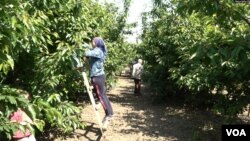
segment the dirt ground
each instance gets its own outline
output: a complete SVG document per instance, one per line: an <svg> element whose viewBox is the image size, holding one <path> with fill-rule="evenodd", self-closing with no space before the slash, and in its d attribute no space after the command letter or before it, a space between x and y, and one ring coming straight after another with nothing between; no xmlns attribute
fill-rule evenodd
<svg viewBox="0 0 250 141"><path fill-rule="evenodd" d="M133 95L133 89L134 85L132 80L124 74L119 78L117 86L115 88L108 92L108 96L112 104L115 115L112 121L109 125L107 131L105 131L103 135L100 133L94 111L93 110L92 105L88 104L82 109L82 118L87 125L86 130L77 130L70 136L63 139L58 137L55 141L200 141L217 141L221 140L220 137L221 125L223 121L223 118L205 111L197 111L183 108L183 106L177 106L172 104L156 105L152 104L152 97L153 95L150 91L149 86L143 85L142 92L142 96L137 97ZM100 108L101 117L103 117L104 113L102 108Z"/></svg>

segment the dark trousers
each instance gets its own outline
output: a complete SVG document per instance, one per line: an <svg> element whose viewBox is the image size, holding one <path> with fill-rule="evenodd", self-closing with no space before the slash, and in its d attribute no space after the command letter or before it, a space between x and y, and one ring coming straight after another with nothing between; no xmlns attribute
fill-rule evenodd
<svg viewBox="0 0 250 141"><path fill-rule="evenodd" d="M98 98L100 101L106 114L106 116L112 116L113 114L113 110L109 100L106 94L106 90L105 83L106 80L105 75L100 75L102 76L95 76L91 78L93 86L94 86L95 93L97 94Z"/></svg>
<svg viewBox="0 0 250 141"><path fill-rule="evenodd" d="M134 79L135 86L134 91L135 96L136 95L140 95L141 94L140 89L141 91L141 80L139 79Z"/></svg>

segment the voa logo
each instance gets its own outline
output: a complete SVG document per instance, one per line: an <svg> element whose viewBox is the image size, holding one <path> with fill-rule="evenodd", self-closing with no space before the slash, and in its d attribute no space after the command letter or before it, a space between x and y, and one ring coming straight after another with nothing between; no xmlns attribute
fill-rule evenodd
<svg viewBox="0 0 250 141"><path fill-rule="evenodd" d="M226 132L228 136L232 136L230 135L235 136L246 136L246 133L244 129L238 130L240 129L226 129Z"/></svg>

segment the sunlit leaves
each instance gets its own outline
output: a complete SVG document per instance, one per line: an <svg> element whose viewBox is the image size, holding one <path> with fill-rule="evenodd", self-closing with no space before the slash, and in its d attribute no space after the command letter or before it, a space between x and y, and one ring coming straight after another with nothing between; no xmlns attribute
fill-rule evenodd
<svg viewBox="0 0 250 141"><path fill-rule="evenodd" d="M64 132L69 132L77 128L83 128L84 124L79 121L79 114L80 110L76 105L68 100L76 95L85 93L82 77L78 71L74 70L76 63L74 56L80 59L82 58L86 49L86 44L90 44L91 39L96 36L100 36L104 38L108 49L108 55L105 67L109 86L113 85L116 79L114 74L122 70L122 68L131 58L133 51L128 44L124 42L124 38L122 35L126 26L126 18L130 1L125 1L125 6L124 10L117 14L117 8L112 4L100 4L96 1L88 0L14 0L10 1L0 1L0 59L0 85L12 85L7 89L12 91L10 92L1 87L0 90L0 112L4 114L4 123L9 120L7 116L18 107L25 108L34 121L36 127L43 133L45 124ZM17 96L20 92L15 92L15 87L20 87L28 92L32 97L31 102ZM7 125L0 131L7 131L9 136L12 128Z"/></svg>
<svg viewBox="0 0 250 141"><path fill-rule="evenodd" d="M240 101L239 99L249 99L249 95L241 95L249 92L249 87L238 87L241 85L249 85L249 67L246 67L250 64L249 51L250 44L249 39L250 34L249 21L245 20L249 12L249 4L239 4L232 1L224 0L217 1L211 0L204 1L194 0L173 0L169 2L165 1L155 1L155 6L151 13L153 21L144 24L143 41L141 52L148 64L148 72L154 77L150 79L155 85L156 89L159 93L166 92L164 93L186 89L194 95L192 102L196 102L200 103L207 102L218 109L216 110L225 108L224 114L233 115L240 111L243 106L248 103L244 100ZM219 96L221 101L224 101L225 105L220 105L219 100L212 99L206 101L202 96L209 95L212 88L217 88L220 90L228 90L227 96ZM170 89L165 85L169 85L177 89ZM234 106L226 105L230 103ZM196 96L197 94L201 94L201 96ZM156 77L160 80L155 80ZM166 76L165 78L159 76Z"/></svg>

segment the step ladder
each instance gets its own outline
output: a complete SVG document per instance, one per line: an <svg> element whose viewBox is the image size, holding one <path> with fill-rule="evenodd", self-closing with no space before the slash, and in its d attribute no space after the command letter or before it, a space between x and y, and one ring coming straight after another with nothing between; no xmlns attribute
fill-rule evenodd
<svg viewBox="0 0 250 141"><path fill-rule="evenodd" d="M101 103L96 104L92 91L93 87L91 86L90 86L86 72L82 72L83 80L84 80L84 84L87 90L87 92L89 96L93 109L95 113L96 117L99 127L99 128L101 132L102 135L103 133L103 126L102 121L100 117L99 108L101 107Z"/></svg>
<svg viewBox="0 0 250 141"><path fill-rule="evenodd" d="M79 60L81 60L79 56L78 57L76 53L73 57L73 58L76 62L76 64L75 69L80 71L82 75L84 82L84 86L86 87L87 91L88 94L92 105L93 109L94 110L98 125L102 135L103 135L103 126L99 111L100 106L101 108L101 103L97 104L96 103L92 92L93 86L90 86L89 80L87 76L87 74L84 70L83 63Z"/></svg>

